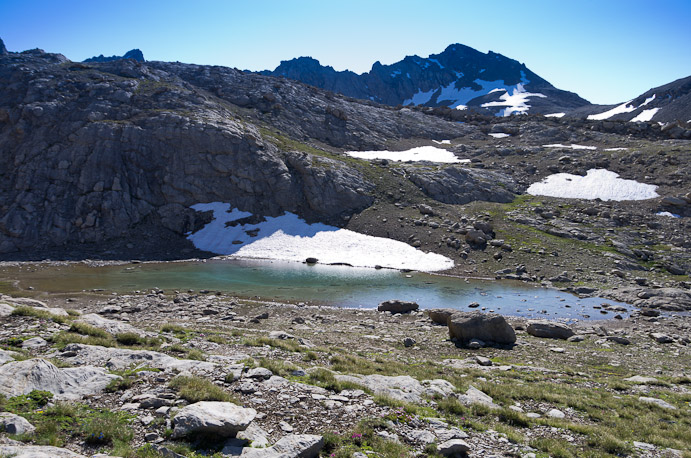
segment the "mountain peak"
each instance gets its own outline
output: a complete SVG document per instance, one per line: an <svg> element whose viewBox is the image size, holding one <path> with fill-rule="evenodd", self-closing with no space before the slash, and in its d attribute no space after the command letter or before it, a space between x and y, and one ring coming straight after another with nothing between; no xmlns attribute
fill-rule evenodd
<svg viewBox="0 0 691 458"><path fill-rule="evenodd" d="M138 49L132 49L124 54L123 56L111 56L107 57L102 54L101 55L92 57L82 61L86 63L101 62L107 62L124 59L132 59L137 61L144 62L145 60L142 51Z"/></svg>
<svg viewBox="0 0 691 458"><path fill-rule="evenodd" d="M0 55L6 55L8 54L8 50L6 48L4 43L2 39L0 37Z"/></svg>

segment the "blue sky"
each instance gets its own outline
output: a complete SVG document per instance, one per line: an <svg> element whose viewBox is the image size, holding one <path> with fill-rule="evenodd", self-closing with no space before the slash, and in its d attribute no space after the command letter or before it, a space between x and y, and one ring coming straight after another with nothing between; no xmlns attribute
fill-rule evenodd
<svg viewBox="0 0 691 458"><path fill-rule="evenodd" d="M424 1L356 0L336 2L327 0L228 0L224 1L132 0L0 0L0 35L11 52L39 47L51 52L60 52L76 62L97 54L120 55L133 48L141 48L146 59L220 65L252 70L273 69L283 60L308 55L338 70L368 71L376 60L388 65L410 55L426 56L443 51L450 43L462 43L484 52L491 50L523 62L532 70L559 88L575 92L594 103L612 104L627 101L651 88L691 74L691 0L583 0L465 1L428 0Z"/></svg>

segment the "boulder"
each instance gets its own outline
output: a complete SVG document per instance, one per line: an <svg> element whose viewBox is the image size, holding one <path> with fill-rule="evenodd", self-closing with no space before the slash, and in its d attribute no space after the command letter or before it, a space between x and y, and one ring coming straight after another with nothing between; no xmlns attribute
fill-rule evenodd
<svg viewBox="0 0 691 458"><path fill-rule="evenodd" d="M642 396L637 399L640 401L647 404L652 404L664 409L672 410L676 410L677 408L663 400L655 398Z"/></svg>
<svg viewBox="0 0 691 458"><path fill-rule="evenodd" d="M658 343L666 344L667 343L672 343L675 341L671 337L665 334L657 332L652 332L654 333L650 333L650 337L656 341Z"/></svg>
<svg viewBox="0 0 691 458"><path fill-rule="evenodd" d="M48 345L48 342L44 339L40 337L36 337L25 340L22 344L22 348L24 349L28 349L39 348Z"/></svg>
<svg viewBox="0 0 691 458"><path fill-rule="evenodd" d="M493 409L500 408L493 401L492 397L479 390L471 385L468 389L465 394L459 395L457 396L460 402L465 405L480 404L484 405Z"/></svg>
<svg viewBox="0 0 691 458"><path fill-rule="evenodd" d="M418 309L419 305L414 302L404 301L396 299L385 301L380 303L378 307L378 311L386 311L394 313L407 313Z"/></svg>
<svg viewBox="0 0 691 458"><path fill-rule="evenodd" d="M239 432L247 428L256 415L256 410L249 408L244 408L228 402L208 401L203 401L183 407L173 419L174 426L173 437L178 438L186 436L192 433L206 433L226 437L234 436Z"/></svg>
<svg viewBox="0 0 691 458"><path fill-rule="evenodd" d="M25 434L33 432L36 428L27 420L24 417L7 412L0 412L0 430L13 435Z"/></svg>
<svg viewBox="0 0 691 458"><path fill-rule="evenodd" d="M449 316L456 312L455 310L446 308L448 309L431 309L426 311L428 316L434 323L443 325L447 325L447 321Z"/></svg>
<svg viewBox="0 0 691 458"><path fill-rule="evenodd" d="M448 317L448 325L450 338L455 339L464 345L473 339L477 339L487 342L492 342L498 344L512 344L516 342L515 330L508 324L503 316L496 314L486 314L479 312L457 312Z"/></svg>
<svg viewBox="0 0 691 458"><path fill-rule="evenodd" d="M322 436L305 434L301 435L296 435L292 434L283 437L271 447L263 449L253 448L247 448L242 449L241 458L312 458L317 457L324 445L324 440Z"/></svg>
<svg viewBox="0 0 691 458"><path fill-rule="evenodd" d="M74 400L101 392L112 380L121 378L116 375L106 373L106 369L88 366L61 369L43 359L28 359L30 360L8 362L0 367L0 394L10 397L27 394L34 390L42 390L52 392L55 400Z"/></svg>
<svg viewBox="0 0 691 458"><path fill-rule="evenodd" d="M11 361L15 360L11 353L13 352L11 352L3 350L0 349L0 365L10 361Z"/></svg>
<svg viewBox="0 0 691 458"><path fill-rule="evenodd" d="M528 322L527 333L533 336L545 338L560 339L566 340L567 339L575 334L572 329L565 324L543 320L536 320Z"/></svg>
<svg viewBox="0 0 691 458"><path fill-rule="evenodd" d="M452 439L441 443L437 445L437 450L440 454L445 456L462 455L466 454L470 450L470 446L466 442L461 439Z"/></svg>

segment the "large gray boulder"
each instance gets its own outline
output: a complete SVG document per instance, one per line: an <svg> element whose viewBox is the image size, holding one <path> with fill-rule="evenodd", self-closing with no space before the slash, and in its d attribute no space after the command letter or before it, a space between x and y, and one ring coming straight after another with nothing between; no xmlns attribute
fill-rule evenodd
<svg viewBox="0 0 691 458"><path fill-rule="evenodd" d="M437 324L443 325L447 325L448 319L457 310L445 308L447 309L433 309L427 310L427 314L431 321Z"/></svg>
<svg viewBox="0 0 691 458"><path fill-rule="evenodd" d="M10 397L27 394L34 390L42 390L51 392L56 400L74 400L101 392L112 380L121 378L116 375L106 373L106 369L88 366L61 369L43 359L30 359L23 361L13 361L0 366L0 394Z"/></svg>
<svg viewBox="0 0 691 458"><path fill-rule="evenodd" d="M387 311L393 313L407 313L418 309L419 305L414 302L398 300L399 299L395 299L386 301L380 303L378 307L378 311Z"/></svg>
<svg viewBox="0 0 691 458"><path fill-rule="evenodd" d="M173 437L178 438L186 436L192 433L206 433L226 437L234 436L247 428L256 415L256 410L249 408L244 408L229 402L203 401L183 407L173 419L174 426Z"/></svg>
<svg viewBox="0 0 691 458"><path fill-rule="evenodd" d="M503 316L496 314L487 314L479 312L457 312L448 317L448 326L451 339L455 339L462 344L466 344L474 339L499 344L514 344L516 340L515 330L508 324Z"/></svg>
<svg viewBox="0 0 691 458"><path fill-rule="evenodd" d="M33 432L36 428L27 420L24 417L7 412L0 412L0 430L13 435L25 434Z"/></svg>
<svg viewBox="0 0 691 458"><path fill-rule="evenodd" d="M573 330L568 326L562 323L554 322L543 320L537 320L528 322L527 333L533 336L537 337L566 340L567 339L575 334Z"/></svg>

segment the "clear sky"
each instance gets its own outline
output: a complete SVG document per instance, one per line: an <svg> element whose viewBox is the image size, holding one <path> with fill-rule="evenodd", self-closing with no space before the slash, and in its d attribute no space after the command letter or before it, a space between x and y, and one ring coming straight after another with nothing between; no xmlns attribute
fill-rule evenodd
<svg viewBox="0 0 691 458"><path fill-rule="evenodd" d="M691 0L531 0L515 1L493 0L432 0L420 1L398 0L171 0L0 0L0 35L9 51L20 51L38 47L50 52L60 52L76 62L98 54L121 55L133 48L141 48L146 59L220 65L252 70L274 69L281 61L301 56L311 56L338 70L368 71L376 60L389 65L413 53L425 57L442 51L451 43L462 43L483 52L491 50L524 63L533 71L559 88L575 92L594 103L611 104L626 101L652 88L691 74Z"/></svg>

